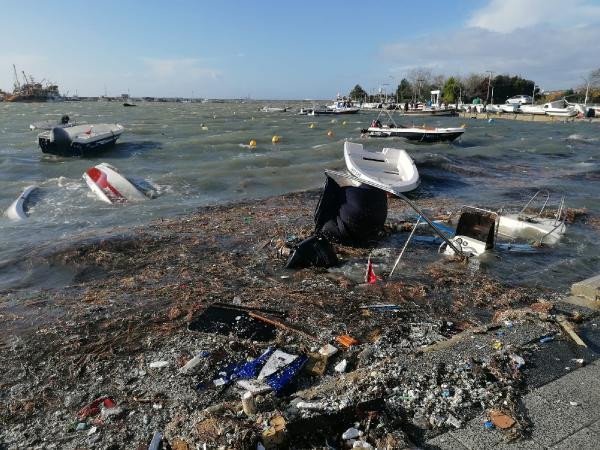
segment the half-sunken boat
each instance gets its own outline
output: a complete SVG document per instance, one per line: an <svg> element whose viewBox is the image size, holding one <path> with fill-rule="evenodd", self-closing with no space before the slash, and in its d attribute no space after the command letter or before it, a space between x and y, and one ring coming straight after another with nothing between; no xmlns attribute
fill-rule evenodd
<svg viewBox="0 0 600 450"><path fill-rule="evenodd" d="M51 130L38 134L38 143L43 153L51 154L61 156L87 156L96 154L115 144L118 138L120 137L124 130L123 126L119 124L92 124L88 125L80 125L68 128L64 128L56 127Z"/></svg>

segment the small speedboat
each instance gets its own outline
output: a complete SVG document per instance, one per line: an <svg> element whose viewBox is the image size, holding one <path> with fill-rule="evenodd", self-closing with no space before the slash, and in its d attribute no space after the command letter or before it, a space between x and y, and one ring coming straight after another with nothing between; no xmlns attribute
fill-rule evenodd
<svg viewBox="0 0 600 450"><path fill-rule="evenodd" d="M364 151L362 144L358 144L349 142L345 142L344 147L344 156L347 169L353 175L359 179L380 185L388 186L392 190L399 192L407 192L416 189L420 183L419 173L412 159L405 150L389 148L385 148L380 152Z"/></svg>
<svg viewBox="0 0 600 450"><path fill-rule="evenodd" d="M394 124L391 126L385 126L377 124L375 120L372 126L362 132L370 137L401 137L413 141L426 143L445 142L450 142L460 137L465 132L465 128L460 127L448 128L439 128L423 126L416 126L408 127L398 126Z"/></svg>
<svg viewBox="0 0 600 450"><path fill-rule="evenodd" d="M526 104L522 104L519 108L522 113L529 114L540 115L544 115L547 113L546 112L543 106L539 105Z"/></svg>
<svg viewBox="0 0 600 450"><path fill-rule="evenodd" d="M154 197L154 191L150 190L143 190L142 186L125 177L118 172L116 168L106 163L101 163L87 170L82 176L90 188L98 197L102 201L113 204L116 203L125 203L129 201L141 201Z"/></svg>
<svg viewBox="0 0 600 450"><path fill-rule="evenodd" d="M272 112L286 112L287 110L287 108L283 107L270 107L266 106L262 108L259 110L262 112L274 113Z"/></svg>
<svg viewBox="0 0 600 450"><path fill-rule="evenodd" d="M519 112L519 106L521 106L517 103L508 103L507 101L507 103L500 105L499 106L502 112L507 113L515 113Z"/></svg>
<svg viewBox="0 0 600 450"><path fill-rule="evenodd" d="M38 186L32 185L27 187L26 187L19 197L13 202L5 212L5 215L11 219L16 220L24 220L28 218L28 203L30 195L36 190Z"/></svg>
<svg viewBox="0 0 600 450"><path fill-rule="evenodd" d="M29 127L32 130L50 130L56 127L61 128L66 128L74 126L78 124L75 122L71 122L68 115L64 115L58 120L48 120L31 123Z"/></svg>
<svg viewBox="0 0 600 450"><path fill-rule="evenodd" d="M573 106L569 106L566 101L564 99L556 101L547 103L543 106L546 115L550 116L567 117L572 117L578 115L579 111Z"/></svg>
<svg viewBox="0 0 600 450"><path fill-rule="evenodd" d="M38 135L38 142L42 152L62 156L85 156L96 153L114 144L124 131L123 125L115 124L92 124L90 125L79 125L68 128L63 128L55 127Z"/></svg>

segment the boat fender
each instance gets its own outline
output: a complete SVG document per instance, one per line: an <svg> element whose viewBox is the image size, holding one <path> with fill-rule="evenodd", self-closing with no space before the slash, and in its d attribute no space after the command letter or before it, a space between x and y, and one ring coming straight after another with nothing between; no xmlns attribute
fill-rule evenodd
<svg viewBox="0 0 600 450"><path fill-rule="evenodd" d="M57 150L66 150L71 146L72 140L68 132L63 128L57 127L53 127L51 134L50 141L54 143Z"/></svg>

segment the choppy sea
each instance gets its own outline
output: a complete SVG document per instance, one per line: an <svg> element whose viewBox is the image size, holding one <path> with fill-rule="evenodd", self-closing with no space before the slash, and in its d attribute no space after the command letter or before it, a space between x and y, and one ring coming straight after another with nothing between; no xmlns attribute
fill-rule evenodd
<svg viewBox="0 0 600 450"><path fill-rule="evenodd" d="M600 125L596 123L533 123L496 119L489 121L453 117L443 118L413 119L415 123L439 126L459 126L465 122L467 130L461 140L452 144L421 145L399 140L360 139L360 128L366 128L377 113L367 112L334 118L301 116L293 112L279 113L258 112L267 102L226 103L140 103L134 108L124 108L120 102L70 102L41 104L18 104L0 103L0 210L7 208L27 185L36 184L39 188L29 219L19 223L0 216L0 289L36 289L61 285L68 281L69 274L54 273L18 264L22 255L55 242L68 242L82 235L109 234L114 229L146 224L157 218L189 213L201 206L262 197L323 186L325 168L343 169L343 142L348 138L374 150L389 146L406 149L416 162L422 181L421 187L411 196L440 196L491 208L517 208L539 189L547 189L556 200L565 194L568 208L587 208L591 214L600 214ZM539 255L511 256L492 270L503 280L518 285L540 285L566 291L571 282L597 273L600 269L598 231L582 222L568 228L566 236L556 247ZM59 118L63 113L82 123L121 123L126 130L115 147L95 158L61 158L43 155L29 126L32 122ZM123 206L106 204L96 199L81 177L85 170L100 162L109 162L126 176L145 179L158 187L159 196L155 199ZM273 134L283 137L278 145L271 142ZM258 141L255 150L247 146L251 139ZM409 123L397 117L399 123Z"/></svg>

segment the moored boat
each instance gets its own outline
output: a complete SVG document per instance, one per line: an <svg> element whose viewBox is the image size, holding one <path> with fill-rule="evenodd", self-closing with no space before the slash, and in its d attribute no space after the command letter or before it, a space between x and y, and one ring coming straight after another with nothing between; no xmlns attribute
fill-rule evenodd
<svg viewBox="0 0 600 450"><path fill-rule="evenodd" d="M344 147L344 155L346 166L349 172L359 179L372 183L388 186L392 190L399 192L407 192L416 189L420 183L419 173L412 159L405 150L390 148L384 148L381 152L365 151L362 145L357 143L345 142Z"/></svg>
<svg viewBox="0 0 600 450"><path fill-rule="evenodd" d="M89 125L80 125L68 128L63 128L55 127L38 135L38 143L43 153L53 154L60 156L85 156L97 153L115 144L118 138L120 137L124 130L123 126L116 124L93 124Z"/></svg>

